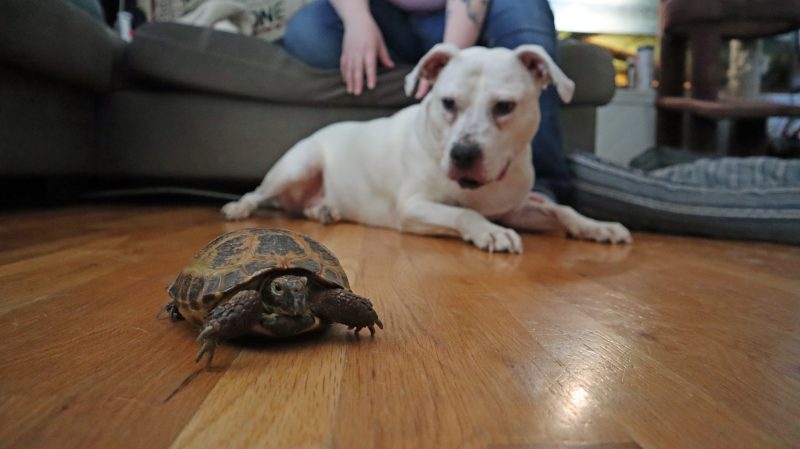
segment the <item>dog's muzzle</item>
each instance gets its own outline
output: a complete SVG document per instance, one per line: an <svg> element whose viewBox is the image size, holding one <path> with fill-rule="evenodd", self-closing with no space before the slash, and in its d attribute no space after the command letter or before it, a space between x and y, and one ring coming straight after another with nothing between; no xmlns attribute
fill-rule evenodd
<svg viewBox="0 0 800 449"><path fill-rule="evenodd" d="M451 149L450 154L451 162L456 169L463 170L468 170L474 166L482 157L482 152L480 146L474 143L455 143Z"/></svg>
<svg viewBox="0 0 800 449"><path fill-rule="evenodd" d="M461 188L470 189L476 189L480 187L484 184L481 167L479 165L483 155L480 146L474 143L468 142L460 142L453 145L450 152L451 165L449 177L457 182Z"/></svg>

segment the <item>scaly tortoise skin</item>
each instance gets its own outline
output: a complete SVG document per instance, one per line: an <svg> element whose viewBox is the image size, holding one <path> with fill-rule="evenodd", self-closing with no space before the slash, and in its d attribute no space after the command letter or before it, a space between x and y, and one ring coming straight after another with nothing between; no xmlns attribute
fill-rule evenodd
<svg viewBox="0 0 800 449"><path fill-rule="evenodd" d="M283 337L310 331L337 322L359 331L366 326L374 336L374 326L383 327L369 300L352 292L346 275L339 261L325 246L308 236L284 229L247 228L228 232L216 238L197 253L168 289L171 300L161 309L168 312L171 321L184 319L201 328L198 338L201 348L196 357L197 362L206 354L210 365L217 343L241 335L256 334Z"/></svg>

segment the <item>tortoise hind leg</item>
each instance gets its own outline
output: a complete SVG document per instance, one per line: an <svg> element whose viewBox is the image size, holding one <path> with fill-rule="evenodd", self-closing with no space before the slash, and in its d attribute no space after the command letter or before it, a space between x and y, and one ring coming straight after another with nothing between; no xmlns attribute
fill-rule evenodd
<svg viewBox="0 0 800 449"><path fill-rule="evenodd" d="M372 303L366 298L357 295L350 291L342 289L330 289L318 293L318 297L311 304L311 308L315 315L327 321L340 323L352 328L358 333L362 328L366 327L370 330L371 336L375 334L375 324L383 330L383 324L374 310Z"/></svg>
<svg viewBox="0 0 800 449"><path fill-rule="evenodd" d="M203 327L196 340L202 345L194 360L198 363L205 353L209 355L206 366L210 366L217 344L228 339L243 335L249 332L253 325L257 324L262 314L261 295L256 290L243 290L213 309L204 322Z"/></svg>

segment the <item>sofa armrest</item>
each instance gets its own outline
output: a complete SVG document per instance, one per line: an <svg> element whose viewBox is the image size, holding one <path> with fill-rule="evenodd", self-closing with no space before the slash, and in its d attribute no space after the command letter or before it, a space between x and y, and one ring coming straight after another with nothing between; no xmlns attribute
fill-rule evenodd
<svg viewBox="0 0 800 449"><path fill-rule="evenodd" d="M0 62L6 65L14 66L41 74L46 77L78 85L96 91L108 90L111 86L114 68L123 53L124 42L103 23L80 9L62 0L1 0L0 5Z"/></svg>
<svg viewBox="0 0 800 449"><path fill-rule="evenodd" d="M576 89L572 104L576 106L601 106L610 102L615 92L615 72L610 52L603 48L592 44L583 43L576 40L565 40L559 42L560 65L565 74L575 82Z"/></svg>

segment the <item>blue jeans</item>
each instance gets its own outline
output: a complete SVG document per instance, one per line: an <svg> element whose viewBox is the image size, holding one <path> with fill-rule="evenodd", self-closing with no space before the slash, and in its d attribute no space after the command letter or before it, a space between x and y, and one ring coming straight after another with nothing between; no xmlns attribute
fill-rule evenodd
<svg viewBox="0 0 800 449"><path fill-rule="evenodd" d="M547 0L491 0L478 43L490 47L514 48L523 44L539 44L558 62L557 43L553 16ZM341 19L327 0L316 0L299 10L288 23L283 43L288 52L313 67L334 69L339 67L344 29ZM412 13L402 10L385 0L370 0L370 10L383 35L384 40L395 63L415 64L428 50L443 39L445 16L444 10L430 13ZM560 99L555 89L551 87L545 90L540 98L541 120L540 128L532 143L534 164L537 172L536 189L550 190L561 202L569 202L571 187L566 159L563 152L559 118Z"/></svg>

